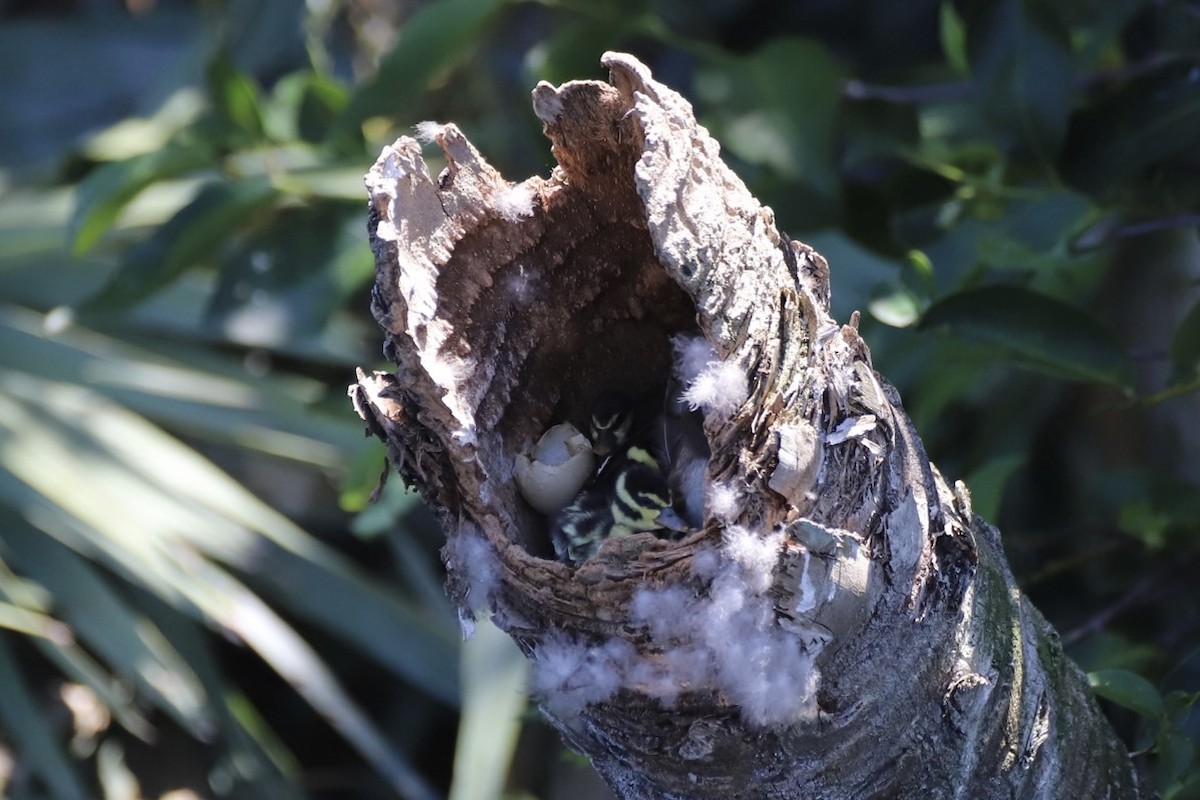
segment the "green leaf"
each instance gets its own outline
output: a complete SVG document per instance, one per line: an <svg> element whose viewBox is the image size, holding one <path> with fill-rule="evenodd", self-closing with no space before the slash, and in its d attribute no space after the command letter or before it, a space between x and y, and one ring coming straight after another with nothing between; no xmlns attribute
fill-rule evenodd
<svg viewBox="0 0 1200 800"><path fill-rule="evenodd" d="M303 29L313 14L336 13L331 7L322 13L307 3L246 1L236 0L221 6L220 17L222 24L218 34L214 39L219 41L220 51L238 70L247 75L270 75L279 69L280 64L294 63L298 56L297 50Z"/></svg>
<svg viewBox="0 0 1200 800"><path fill-rule="evenodd" d="M450 706L457 706L460 701L456 668L458 649L453 629L432 618L369 580L334 552L295 553L267 542L261 542L254 557L254 568L261 573L262 590L274 603L319 625L431 696Z"/></svg>
<svg viewBox="0 0 1200 800"><path fill-rule="evenodd" d="M218 283L208 309L208 324L239 332L238 341L269 346L324 327L331 315L344 303L346 296L373 276L373 270L357 270L357 281L342 284L335 266L351 254L370 262L370 251L362 243L360 204L314 203L306 207L280 209L270 224L230 244L221 266Z"/></svg>
<svg viewBox="0 0 1200 800"><path fill-rule="evenodd" d="M909 290L900 286L886 285L873 292L867 308L872 317L891 327L907 327L917 322L920 317L920 300Z"/></svg>
<svg viewBox="0 0 1200 800"><path fill-rule="evenodd" d="M496 11L505 4L505 0L446 0L421 7L404 26L394 47L383 59L374 77L354 95L338 122L337 129L343 134L350 133L370 116L412 114L411 107L418 98L428 91L433 80L464 61L480 40L480 35ZM405 122L412 123L421 120L409 118Z"/></svg>
<svg viewBox="0 0 1200 800"><path fill-rule="evenodd" d="M536 51L536 73L539 78L556 84L598 73L599 55L630 34L632 28L638 21L636 17L614 13L612 9L597 3L592 6L593 13L561 28Z"/></svg>
<svg viewBox="0 0 1200 800"><path fill-rule="evenodd" d="M1198 58L1176 58L1143 72L1119 86L1102 99L1076 114L1072 120L1061 169L1068 181L1086 191L1100 193L1122 180L1173 158L1190 158L1200 146L1200 82L1193 77L1200 66Z"/></svg>
<svg viewBox="0 0 1200 800"><path fill-rule="evenodd" d="M891 207L888 222L890 232L899 245L909 248L925 248L945 238L948 230L955 228L961 221L965 206L958 193L958 185L944 175L929 170L909 168L902 171L891 179L888 191L888 199Z"/></svg>
<svg viewBox="0 0 1200 800"><path fill-rule="evenodd" d="M476 636L464 644L461 665L464 694L454 761L454 771L449 800L498 800L502 797L512 756L521 727L521 714L526 704L529 663L511 639L489 621L484 621L476 627Z"/></svg>
<svg viewBox="0 0 1200 800"><path fill-rule="evenodd" d="M237 362L173 342L165 356L151 348L156 344L149 336L128 343L75 325L53 336L47 335L41 315L0 307L0 367L51 381L68 383L86 376L91 392L170 426L215 442L292 459L326 469L336 469L348 454L365 445L361 422L340 415L318 413L313 404L327 389L320 382L276 375L254 376Z"/></svg>
<svg viewBox="0 0 1200 800"><path fill-rule="evenodd" d="M966 18L967 42L976 102L985 118L1001 129L1014 133L1046 164L1052 163L1061 147L1072 103L1074 77L1069 36L1049 0L993 0L974 4Z"/></svg>
<svg viewBox="0 0 1200 800"><path fill-rule="evenodd" d="M1162 800L1200 800L1200 771L1194 771L1182 780L1163 790L1161 796Z"/></svg>
<svg viewBox="0 0 1200 800"><path fill-rule="evenodd" d="M349 95L345 86L332 79L317 74L307 74L297 113L297 128L299 136L304 140L312 142L323 141L338 116L345 108L349 101Z"/></svg>
<svg viewBox="0 0 1200 800"><path fill-rule="evenodd" d="M117 162L177 146L181 138L193 139L188 129L195 125L209 109L210 105L203 92L190 86L179 88L148 116L133 116L122 119L90 136L82 143L80 156L86 160L100 163Z"/></svg>
<svg viewBox="0 0 1200 800"><path fill-rule="evenodd" d="M89 174L78 186L76 194L76 206L67 227L67 237L76 256L89 251L110 227L127 204L148 186L156 182L171 179L208 165L213 160L213 154L207 147L197 143L180 145L176 144L122 161L102 165Z"/></svg>
<svg viewBox="0 0 1200 800"><path fill-rule="evenodd" d="M290 74L279 80L272 91L270 100L262 109L264 127L271 138L279 142L291 142L299 139L314 143L323 141L337 117L345 108L349 100L349 93L345 86L330 78L307 70Z"/></svg>
<svg viewBox="0 0 1200 800"><path fill-rule="evenodd" d="M955 72L960 75L967 75L970 71L966 42L966 32L962 17L949 0L944 0L941 4L939 17L940 23L939 30L942 49L948 63Z"/></svg>
<svg viewBox="0 0 1200 800"><path fill-rule="evenodd" d="M196 453L145 421L90 390L0 371L0 432L9 433L8 448L0 452L0 464L19 480L0 483L15 505L48 501L56 507L46 514L69 515L75 520L52 532L80 550L107 554L117 570L128 570L150 589L170 598L182 585L163 579L172 568L162 556L177 549L197 552L255 574L281 605L314 621L449 706L459 703L455 666L458 651L451 630L365 576L342 557L310 537ZM31 490L44 497L44 501L31 500ZM74 444L68 448L61 437L68 436ZM92 418L105 421L99 429Z"/></svg>
<svg viewBox="0 0 1200 800"><path fill-rule="evenodd" d="M772 40L752 54L734 62L722 61L708 65L697 79L710 104L723 120L722 147L751 164L767 166L781 175L816 190L822 197L836 197L838 182L835 152L835 128L841 103L840 89L846 72L823 45L813 40L792 37Z"/></svg>
<svg viewBox="0 0 1200 800"><path fill-rule="evenodd" d="M123 113L138 113L157 104L187 79L187 62L212 26L201 24L195 8L135 16L109 8L97 13L59 14L54 16L11 14L12 8L5 3L5 17L0 29L0 75L6 76L0 94L5 122L0 128L0 161L8 182L15 174L39 172L47 176L87 133L106 127Z"/></svg>
<svg viewBox="0 0 1200 800"><path fill-rule="evenodd" d="M1053 251L1048 252L1034 248L1027 237L1015 237L1000 233L985 232L980 235L978 242L980 262L987 267L998 271L1020 273L1028 272L1048 273L1062 266L1068 261L1068 257Z"/></svg>
<svg viewBox="0 0 1200 800"><path fill-rule="evenodd" d="M1192 307L1176 329L1170 345L1170 358L1177 374L1177 380L1182 381L1193 379L1200 373L1200 300Z"/></svg>
<svg viewBox="0 0 1200 800"><path fill-rule="evenodd" d="M890 174L896 167L897 161L906 157L920 145L917 109L911 106L868 97L841 103L838 124L842 137L838 144L840 165L843 172L872 175L883 165ZM847 220L847 224L862 225L858 220ZM861 213L861 207L854 205L856 212Z"/></svg>
<svg viewBox="0 0 1200 800"><path fill-rule="evenodd" d="M1186 726L1193 708L1200 699L1200 692L1187 692L1176 690L1168 693L1164 699L1167 715L1165 723L1173 728L1182 729Z"/></svg>
<svg viewBox="0 0 1200 800"><path fill-rule="evenodd" d="M1157 719L1163 715L1165 709L1162 697L1154 686L1142 676L1130 671L1121 669L1106 669L1088 673L1088 680L1095 694L1148 718Z"/></svg>
<svg viewBox="0 0 1200 800"><path fill-rule="evenodd" d="M902 267L897 262L863 246L843 231L832 230L814 233L805 240L837 268L831 269L832 303L831 311L836 319L847 319L881 285L894 285Z"/></svg>
<svg viewBox="0 0 1200 800"><path fill-rule="evenodd" d="M1181 731L1163 727L1156 736L1155 749L1159 758L1155 769L1157 782L1161 786L1167 786L1180 778L1195 761L1196 751L1196 742L1192 737Z"/></svg>
<svg viewBox="0 0 1200 800"><path fill-rule="evenodd" d="M992 522L997 522L1004 489L1013 473L1025 463L1026 457L1022 455L1003 455L991 458L967 478L966 482L971 494L971 503L973 511L981 517Z"/></svg>
<svg viewBox="0 0 1200 800"><path fill-rule="evenodd" d="M221 182L206 185L194 200L149 237L128 251L119 269L102 289L82 304L81 312L112 311L125 309L147 298L171 283L188 267L207 260L214 260L225 242L250 224L258 214L275 202L276 191L266 179L240 182Z"/></svg>
<svg viewBox="0 0 1200 800"><path fill-rule="evenodd" d="M123 745L117 739L105 739L100 745L96 754L96 764L97 778L103 797L107 800L134 800L141 797L141 788L136 776L126 762Z"/></svg>
<svg viewBox="0 0 1200 800"><path fill-rule="evenodd" d="M77 634L124 679L138 686L144 695L153 698L158 706L174 716L179 723L201 739L211 734L212 722L205 707L207 700L194 674L158 629L115 593L84 559L53 541L49 536L23 525L14 525L5 530L5 543L11 551L14 564L51 591L62 619L70 624Z"/></svg>
<svg viewBox="0 0 1200 800"><path fill-rule="evenodd" d="M262 137L263 132L263 122L260 110L260 100L258 88L246 75L238 72L231 61L224 57L218 57L208 64L206 76L215 107L219 115L236 127L256 138Z"/></svg>
<svg viewBox="0 0 1200 800"><path fill-rule="evenodd" d="M388 507L381 510L379 502L372 502L378 488L391 468L386 459L385 445L377 440L361 450L350 462L348 469L342 478L339 504L342 509L358 514L352 524L353 533L365 539L371 539L382 535L393 526L396 518ZM389 487L385 485L380 493L380 503L390 496Z"/></svg>
<svg viewBox="0 0 1200 800"><path fill-rule="evenodd" d="M211 707L229 758L238 768L230 771L230 776L236 781L248 784L249 792L231 792L229 797L260 797L278 800L300 800L303 796L298 787L302 770L293 755L261 716L247 697L228 681L228 676L219 663L202 623L189 619L165 603L148 603L146 610L181 653L199 678L207 696L214 701Z"/></svg>
<svg viewBox="0 0 1200 800"><path fill-rule="evenodd" d="M1169 511L1156 507L1148 500L1126 504L1120 508L1117 525L1120 529L1136 537L1147 547L1153 549L1160 549L1166 544L1169 531L1176 522Z"/></svg>
<svg viewBox="0 0 1200 800"><path fill-rule="evenodd" d="M189 565L193 572L183 587L188 600L231 634L242 640L291 685L296 692L355 748L399 796L413 800L436 800L437 793L404 754L392 747L372 720L347 692L336 675L312 645L256 595L211 562L199 558ZM316 593L310 586L304 589Z"/></svg>
<svg viewBox="0 0 1200 800"><path fill-rule="evenodd" d="M1197 532L1200 528L1200 488L1175 475L1151 472L1146 476L1151 483L1121 507L1118 523L1121 529L1139 538L1147 547L1158 548L1172 546L1193 547Z"/></svg>
<svg viewBox="0 0 1200 800"><path fill-rule="evenodd" d="M203 458L139 418L79 387L55 384L11 372L0 372L0 425L6 446L0 450L0 497L38 521L39 528L167 601L207 619L252 648L345 737L402 796L431 799L435 794L402 755L391 748L312 646L246 585L218 563L233 564L253 578L260 553L278 547L307 567L302 571L274 574L281 562L263 567L269 578L288 582L287 605L301 613L335 615L338 630L371 630L379 649L390 648L396 657L419 661L438 657L438 652L405 653L414 640L401 626L403 608L338 555L310 537Z"/></svg>
<svg viewBox="0 0 1200 800"><path fill-rule="evenodd" d="M112 675L84 649L65 624L54 620L48 630L35 633L33 643L51 663L55 665L67 679L89 688L112 713L115 720L130 733L144 741L151 741L155 731L143 714L141 703L128 691L128 683ZM4 562L0 560L0 595L13 601L15 607L27 613L45 615L54 599L43 587L26 578L12 573ZM11 532L21 528L32 529L28 522L16 515L9 506L0 503L0 530ZM14 480L9 473L0 470L0 493L10 496L15 494L9 484Z"/></svg>
<svg viewBox="0 0 1200 800"><path fill-rule="evenodd" d="M33 698L42 697L43 693L32 689L23 679L8 643L8 635L0 631L0 724L19 751L27 767L42 779L57 800L86 800L88 794L72 762L67 756L49 722L51 716L34 705Z"/></svg>
<svg viewBox="0 0 1200 800"><path fill-rule="evenodd" d="M1121 40L1129 34L1127 27L1139 16L1148 11L1145 0L1086 0L1078 3L1059 3L1058 9L1071 32L1072 40L1079 57L1077 62L1089 69L1101 69L1112 65L1114 59L1124 46ZM1144 19L1135 24L1154 27L1154 23ZM1172 50L1171 46L1164 41L1160 41L1159 46L1164 50Z"/></svg>
<svg viewBox="0 0 1200 800"><path fill-rule="evenodd" d="M925 330L944 326L956 334L1002 348L1018 357L1015 361L1018 365L1066 378L1106 383L1128 389L1132 384L1132 362L1115 334L1088 314L1049 297L1016 287L994 286L957 293L940 301L928 310L919 327Z"/></svg>
<svg viewBox="0 0 1200 800"><path fill-rule="evenodd" d="M307 199L327 199L341 201L349 201L359 207L365 194L364 190L361 163L344 166L329 164L323 166L295 168L274 176L276 186L289 193ZM368 248L362 247L360 231L359 236L359 250L369 253Z"/></svg>

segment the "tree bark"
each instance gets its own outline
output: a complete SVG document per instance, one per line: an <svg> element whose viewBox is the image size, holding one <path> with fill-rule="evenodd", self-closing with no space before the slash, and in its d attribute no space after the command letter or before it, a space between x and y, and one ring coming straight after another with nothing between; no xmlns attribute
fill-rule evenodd
<svg viewBox="0 0 1200 800"><path fill-rule="evenodd" d="M510 185L451 124L431 130L446 164L432 179L417 141L405 136L385 150L367 176L377 276L373 304L395 372L365 375L349 390L369 429L388 443L390 460L437 513L447 535L448 586L469 632L472 615L487 610L533 661L535 695L549 720L623 798L1129 798L1139 795L1128 755L1097 707L1082 673L1062 652L1057 636L1013 582L995 529L972 514L966 487L949 485L929 462L894 389L875 372L854 320L840 326L829 315L829 267L819 253L777 231L773 218L719 158L719 145L696 122L689 104L628 55L608 53L611 84L588 80L535 87L532 100L558 163L551 176ZM675 542L645 533L611 540L578 568L552 560L547 520L524 503L513 482L514 459L550 425L567 419L582 427L595 392L614 384L633 392L661 390L671 366L671 336L703 335L723 365L745 377L745 398L706 411L709 497L704 526Z"/></svg>

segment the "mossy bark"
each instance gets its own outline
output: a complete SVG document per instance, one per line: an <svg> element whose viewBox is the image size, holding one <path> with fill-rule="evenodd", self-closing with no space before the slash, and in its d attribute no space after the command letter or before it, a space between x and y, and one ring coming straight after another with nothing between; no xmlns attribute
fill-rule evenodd
<svg viewBox="0 0 1200 800"><path fill-rule="evenodd" d="M550 720L623 798L1135 798L1139 794L1129 759L1051 629L1020 592L1007 568L996 531L972 514L966 487L949 485L930 464L895 391L875 372L854 320L841 326L829 315L829 266L820 255L776 230L772 213L751 196L685 102L632 57L609 53L610 82L582 81L536 87L532 98L559 165L548 179L506 182L451 124L436 135L446 168L431 177L417 141L404 137L386 149L368 175L371 240L378 268L373 306L395 372L361 376L350 392L370 429L388 443L390 460L438 514L448 537L449 590L467 618L486 609L536 663L554 646L579 646L584 661L611 652L612 687L582 703L562 703L554 683L540 699ZM577 569L552 560L545 519L525 505L512 480L514 458L551 424L567 419L582 427L590 398L607 386L641 393L662 388L671 363L671 335L704 335L719 357L745 371L749 397L733 415L707 414L704 430L712 452L707 478L736 492L738 505L677 542L643 534L615 541ZM769 603L768 635L811 657L812 704L794 703L779 689L784 718L749 714L737 704L737 675L673 671L672 646L720 657L686 642L657 639L630 606L641 592L674 589L702 604L714 588L711 564L729 562L727 542L735 529L771 542L773 560L759 576L769 588L742 598Z"/></svg>

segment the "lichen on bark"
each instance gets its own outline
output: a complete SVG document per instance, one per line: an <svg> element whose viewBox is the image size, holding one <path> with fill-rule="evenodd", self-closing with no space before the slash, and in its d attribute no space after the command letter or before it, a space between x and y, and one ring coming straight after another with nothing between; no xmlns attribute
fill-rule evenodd
<svg viewBox="0 0 1200 800"><path fill-rule="evenodd" d="M373 303L395 371L361 376L350 392L369 429L388 443L389 459L435 510L447 535L448 587L467 621L484 610L533 658L540 705L570 745L586 755L621 797L1136 797L1129 761L1051 630L1015 587L994 531L972 514L965 487L950 487L929 462L895 391L875 371L854 320L840 326L829 314L829 266L817 252L777 231L773 216L720 159L718 145L696 121L689 104L629 55L605 54L612 80L536 86L532 97L558 165L550 176L509 184L451 124L433 133L446 167L431 177L417 141L405 136L385 150L367 177L377 277ZM745 398L735 410L709 408L703 427L712 454L706 476L712 492L703 525L676 542L645 533L611 541L576 568L552 559L547 520L524 503L513 482L514 461L548 426L567 419L583 429L590 401L602 387L661 393L672 365L672 336L703 336L724 366L745 375Z"/></svg>

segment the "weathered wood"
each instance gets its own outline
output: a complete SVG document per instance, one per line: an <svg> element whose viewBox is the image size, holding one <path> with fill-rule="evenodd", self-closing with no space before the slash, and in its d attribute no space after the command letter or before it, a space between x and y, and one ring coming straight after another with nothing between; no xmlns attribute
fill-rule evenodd
<svg viewBox="0 0 1200 800"><path fill-rule="evenodd" d="M405 136L385 150L367 177L377 275L373 307L396 372L362 376L350 392L370 429L389 443L390 460L436 511L446 532L449 589L468 619L486 608L532 659L542 708L570 744L587 755L618 794L625 798L1136 797L1130 763L1054 633L1014 586L994 530L971 513L966 489L951 489L928 460L894 390L877 375L854 322L840 326L829 315L829 266L813 249L788 239L728 166L686 102L630 56L609 53L610 84L587 80L535 88L532 101L559 164L550 177L510 184L450 124L434 132L447 166L436 179L428 173L419 142ZM611 541L577 570L551 559L546 520L525 504L512 482L514 459L550 425L567 419L583 428L589 401L602 387L661 392L671 365L671 336L702 335L725 364L745 376L745 398L734 410L709 408L703 426L712 451L707 480L722 499L710 503L704 527L676 543L643 534Z"/></svg>

